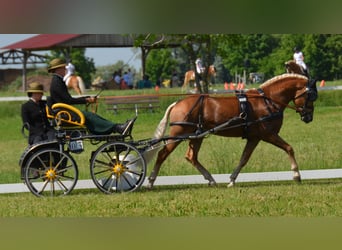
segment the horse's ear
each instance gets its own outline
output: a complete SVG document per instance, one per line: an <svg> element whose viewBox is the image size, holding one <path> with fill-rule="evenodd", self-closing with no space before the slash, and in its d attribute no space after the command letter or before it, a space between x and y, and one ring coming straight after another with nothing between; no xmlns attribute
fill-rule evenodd
<svg viewBox="0 0 342 250"><path fill-rule="evenodd" d="M310 79L309 82L308 87L314 89L316 89L316 85L317 79Z"/></svg>
<svg viewBox="0 0 342 250"><path fill-rule="evenodd" d="M308 98L310 101L314 101L317 100L318 96L318 93L316 85L317 80L315 79L310 79L308 85Z"/></svg>

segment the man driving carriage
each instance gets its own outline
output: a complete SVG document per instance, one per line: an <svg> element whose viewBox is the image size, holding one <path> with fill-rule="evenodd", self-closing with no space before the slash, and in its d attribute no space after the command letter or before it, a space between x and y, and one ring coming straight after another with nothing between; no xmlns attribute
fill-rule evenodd
<svg viewBox="0 0 342 250"><path fill-rule="evenodd" d="M95 97L84 96L75 98L71 96L63 79L66 73L66 63L64 59L56 58L51 60L48 67L48 72L52 73L52 77L50 89L50 96L48 99L48 103L49 107L56 103L64 103L69 105L78 104L87 104L97 102ZM103 118L91 112L85 111L81 111L85 117L85 124L91 133L96 134L105 134L116 133L123 134L126 128L132 124L132 120L128 120L125 124L117 124Z"/></svg>

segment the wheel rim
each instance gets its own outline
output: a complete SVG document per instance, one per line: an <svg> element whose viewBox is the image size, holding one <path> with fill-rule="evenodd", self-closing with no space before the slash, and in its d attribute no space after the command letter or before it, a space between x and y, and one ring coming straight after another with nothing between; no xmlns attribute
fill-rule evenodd
<svg viewBox="0 0 342 250"><path fill-rule="evenodd" d="M121 142L110 142L101 146L94 154L91 161L91 176L96 186L103 192L109 194L119 192L130 192L139 188L144 181L146 174L146 163L141 153L134 147L129 144Z"/></svg>
<svg viewBox="0 0 342 250"><path fill-rule="evenodd" d="M68 154L55 149L46 149L34 153L29 159L25 169L25 182L30 191L35 195L40 197L43 196L60 196L69 194L75 186L78 178L78 168L73 158Z"/></svg>

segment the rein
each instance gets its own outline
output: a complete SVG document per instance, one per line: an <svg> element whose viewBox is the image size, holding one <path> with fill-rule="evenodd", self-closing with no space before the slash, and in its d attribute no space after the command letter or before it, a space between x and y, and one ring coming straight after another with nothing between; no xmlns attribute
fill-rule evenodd
<svg viewBox="0 0 342 250"><path fill-rule="evenodd" d="M266 100L268 100L281 106L295 110L297 112L301 112L303 109L303 107L298 107L294 105L287 104L279 101L277 101L267 96L265 96L264 91L260 88L258 88L257 91L258 91L260 95L253 95L253 94L250 96L258 97L262 97ZM293 98L294 100L300 97L306 93L308 88L304 87L304 91Z"/></svg>

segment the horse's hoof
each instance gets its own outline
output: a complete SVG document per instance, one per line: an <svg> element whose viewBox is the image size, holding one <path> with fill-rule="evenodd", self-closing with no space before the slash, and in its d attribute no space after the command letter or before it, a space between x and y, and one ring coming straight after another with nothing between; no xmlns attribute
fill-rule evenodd
<svg viewBox="0 0 342 250"><path fill-rule="evenodd" d="M234 182L230 182L227 186L229 188L230 188L234 187L235 183Z"/></svg>
<svg viewBox="0 0 342 250"><path fill-rule="evenodd" d="M208 184L210 186L216 186L217 185L215 181L209 181Z"/></svg>
<svg viewBox="0 0 342 250"><path fill-rule="evenodd" d="M147 189L152 189L153 187L153 183L148 183L146 186Z"/></svg>
<svg viewBox="0 0 342 250"><path fill-rule="evenodd" d="M294 175L293 180L299 183L301 182L301 176L295 176Z"/></svg>

